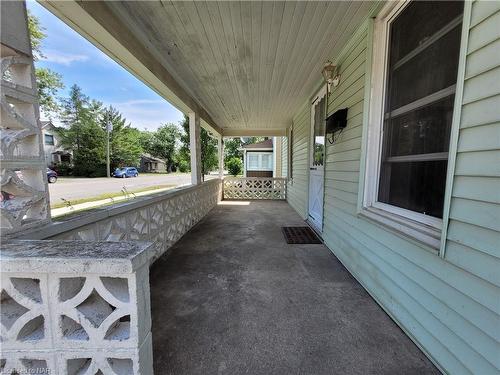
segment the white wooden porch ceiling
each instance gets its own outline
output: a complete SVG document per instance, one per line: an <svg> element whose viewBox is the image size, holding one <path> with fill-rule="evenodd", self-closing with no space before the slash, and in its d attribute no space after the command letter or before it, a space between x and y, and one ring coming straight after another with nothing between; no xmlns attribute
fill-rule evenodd
<svg viewBox="0 0 500 375"><path fill-rule="evenodd" d="M374 3L357 1L329 2L179 2L164 1L157 2L122 1L108 3L109 7L174 77L188 93L206 109L217 125L224 129L231 128L283 128L289 126L293 115L321 82L321 69L326 60L335 56L345 44L354 31L367 16Z"/></svg>

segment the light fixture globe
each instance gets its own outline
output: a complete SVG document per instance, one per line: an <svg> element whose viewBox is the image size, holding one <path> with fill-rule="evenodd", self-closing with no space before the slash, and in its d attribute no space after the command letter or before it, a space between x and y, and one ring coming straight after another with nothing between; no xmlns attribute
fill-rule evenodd
<svg viewBox="0 0 500 375"><path fill-rule="evenodd" d="M336 66L329 60L325 62L322 72L322 74L325 80L328 84L332 84L335 78Z"/></svg>
<svg viewBox="0 0 500 375"><path fill-rule="evenodd" d="M329 60L325 62L322 72L322 74L326 83L328 84L329 89L331 85L335 87L339 84L340 80L340 76L337 72L337 66L333 64L330 60Z"/></svg>

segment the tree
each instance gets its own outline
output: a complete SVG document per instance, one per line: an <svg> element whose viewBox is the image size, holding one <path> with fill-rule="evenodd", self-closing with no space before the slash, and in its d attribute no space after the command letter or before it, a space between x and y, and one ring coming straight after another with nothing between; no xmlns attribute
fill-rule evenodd
<svg viewBox="0 0 500 375"><path fill-rule="evenodd" d="M177 126L171 122L166 124L162 125L154 132L143 131L140 137L140 142L144 151L155 157L165 160L167 166L167 170L171 172L175 165L175 156L177 139L180 137L180 132Z"/></svg>
<svg viewBox="0 0 500 375"><path fill-rule="evenodd" d="M47 117L52 118L60 109L56 97L59 90L64 88L62 77L59 73L55 72L48 68L40 68L36 67L35 72L40 108ZM41 49L43 40L46 38L46 34L44 33L44 29L41 25L38 18L33 15L28 11L28 29L30 36L33 55L33 59L36 61L44 57Z"/></svg>
<svg viewBox="0 0 500 375"><path fill-rule="evenodd" d="M43 40L45 39L47 35L44 32L45 29L41 26L39 19L35 16L28 10L27 14L28 16L28 31L30 35L33 58L35 61L38 60L44 56L41 50Z"/></svg>
<svg viewBox="0 0 500 375"><path fill-rule="evenodd" d="M242 173L242 163L241 158L237 157L231 157L227 162L227 166L229 174L236 176Z"/></svg>
<svg viewBox="0 0 500 375"><path fill-rule="evenodd" d="M106 155L105 150L106 134L101 125L102 104L84 95L80 87L73 85L70 90L69 97L62 100L62 120L64 127L58 129L63 147L73 151L74 175L81 176L93 177L106 175Z"/></svg>
<svg viewBox="0 0 500 375"><path fill-rule="evenodd" d="M143 151L140 138L141 137L141 133L138 129L132 128L130 124L126 124L126 120L118 110L111 106L103 110L100 119L100 125L105 133L108 125L111 124L110 141L110 159L111 171L118 167L131 166L138 166L140 156Z"/></svg>
<svg viewBox="0 0 500 375"><path fill-rule="evenodd" d="M224 162L226 166L227 169L228 165L228 161L233 158L237 158L242 159L243 157L243 152L240 150L243 144L241 138L232 138L224 141Z"/></svg>
<svg viewBox="0 0 500 375"><path fill-rule="evenodd" d="M218 147L217 140L212 137L209 132L202 128L201 127L200 135L201 157L202 164L201 166L203 178L209 172L217 168L218 164L218 157L217 153ZM190 163L190 143L189 120L188 116L184 116L184 119L181 125L184 131L181 135L181 141L182 145L178 154L178 163Z"/></svg>
<svg viewBox="0 0 500 375"><path fill-rule="evenodd" d="M59 90L64 88L64 85L62 81L62 75L47 68L36 68L35 71L39 103L41 109L48 118L52 118L60 109L59 105L57 102L56 96Z"/></svg>

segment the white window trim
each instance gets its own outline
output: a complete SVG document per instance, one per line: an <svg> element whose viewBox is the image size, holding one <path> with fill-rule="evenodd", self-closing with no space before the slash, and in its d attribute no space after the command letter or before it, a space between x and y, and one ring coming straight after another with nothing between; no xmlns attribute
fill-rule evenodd
<svg viewBox="0 0 500 375"><path fill-rule="evenodd" d="M272 152L248 152L247 150L246 154L247 160L247 166L246 170L251 171L273 171L274 166ZM258 167L254 168L250 167L249 159L250 155L254 155L258 156ZM269 155L271 159L271 167L264 167L262 164L262 156L265 155Z"/></svg>
<svg viewBox="0 0 500 375"><path fill-rule="evenodd" d="M403 235L426 245L436 252L442 245L441 237L443 230L443 220L416 212L377 201L378 193L381 159L383 112L385 97L385 87L387 80L387 64L389 48L389 25L401 11L408 5L409 1L403 2L390 2L383 8L373 23L372 65L369 80L370 89L368 101L369 107L366 128L366 149L364 157L364 172L361 189L363 189L361 196L362 201L358 208L358 213L362 216L392 229ZM452 151L450 146L450 157ZM455 124L451 124L453 129Z"/></svg>

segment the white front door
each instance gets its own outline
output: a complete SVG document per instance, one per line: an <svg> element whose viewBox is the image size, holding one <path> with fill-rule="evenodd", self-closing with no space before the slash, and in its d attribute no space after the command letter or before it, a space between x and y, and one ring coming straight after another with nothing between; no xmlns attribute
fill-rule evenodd
<svg viewBox="0 0 500 375"><path fill-rule="evenodd" d="M308 221L317 231L322 232L323 216L324 179L325 140L325 130L326 102L327 98L326 93L326 85L315 97L312 102L311 109L311 135L309 172L309 196Z"/></svg>

